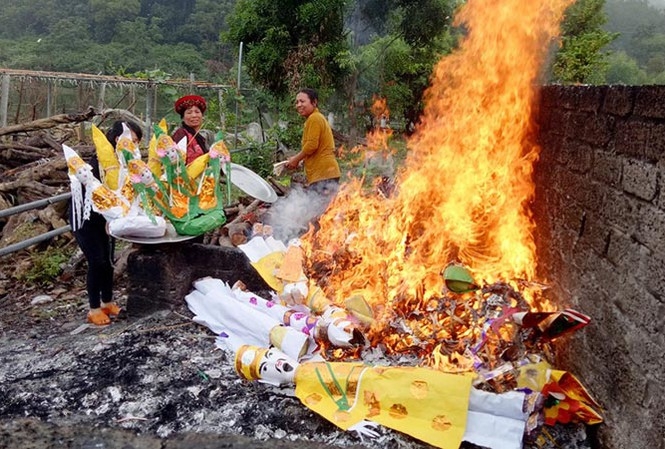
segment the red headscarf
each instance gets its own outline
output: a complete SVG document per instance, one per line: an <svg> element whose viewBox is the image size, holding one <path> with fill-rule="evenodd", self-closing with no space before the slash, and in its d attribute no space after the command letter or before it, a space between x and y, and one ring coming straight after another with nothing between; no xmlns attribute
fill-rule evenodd
<svg viewBox="0 0 665 449"><path fill-rule="evenodd" d="M192 106L197 106L204 114L207 106L205 99L203 97L196 95L187 95L178 99L175 103L174 108L177 113L181 116L183 116L184 112Z"/></svg>

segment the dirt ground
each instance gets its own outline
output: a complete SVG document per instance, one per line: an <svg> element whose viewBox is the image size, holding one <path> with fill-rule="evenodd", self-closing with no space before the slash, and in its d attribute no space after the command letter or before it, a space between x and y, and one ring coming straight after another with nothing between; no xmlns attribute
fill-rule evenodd
<svg viewBox="0 0 665 449"><path fill-rule="evenodd" d="M18 254L0 259L0 448L159 448L164 449L229 447L234 448L355 446L405 449L430 447L405 435L382 428L379 437L370 441L340 430L302 405L290 390L242 381L234 371L228 354L215 347L213 334L206 328L194 323L183 299L182 307L145 316L121 316L105 328L86 325L85 263L81 264L70 276L44 288L17 283L10 274L25 260ZM559 447L591 448L584 425L548 429L547 436L524 447L543 449ZM116 293L120 304L125 305L124 276L120 275L116 282Z"/></svg>

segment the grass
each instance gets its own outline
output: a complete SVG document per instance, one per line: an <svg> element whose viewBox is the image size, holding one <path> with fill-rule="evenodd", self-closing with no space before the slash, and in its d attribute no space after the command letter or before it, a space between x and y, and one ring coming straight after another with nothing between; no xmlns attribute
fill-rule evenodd
<svg viewBox="0 0 665 449"><path fill-rule="evenodd" d="M33 251L30 256L32 264L31 268L22 275L20 280L28 284L39 285L52 284L61 273L63 268L63 264L69 260L74 250L66 247L62 248L49 246L45 251Z"/></svg>

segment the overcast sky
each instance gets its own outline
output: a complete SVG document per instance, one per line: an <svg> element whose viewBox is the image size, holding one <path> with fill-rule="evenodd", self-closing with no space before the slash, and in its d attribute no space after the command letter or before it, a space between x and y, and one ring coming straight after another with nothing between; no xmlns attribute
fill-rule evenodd
<svg viewBox="0 0 665 449"><path fill-rule="evenodd" d="M648 0L650 4L651 4L660 8L661 8L665 7L665 0Z"/></svg>

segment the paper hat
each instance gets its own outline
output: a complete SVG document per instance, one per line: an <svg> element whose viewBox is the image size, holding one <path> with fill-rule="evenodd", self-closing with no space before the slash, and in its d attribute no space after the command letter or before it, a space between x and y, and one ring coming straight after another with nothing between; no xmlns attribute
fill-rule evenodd
<svg viewBox="0 0 665 449"><path fill-rule="evenodd" d="M89 164L85 163L81 157L71 148L63 144L63 150L67 163L70 175L74 175L79 169L85 167L92 168Z"/></svg>
<svg viewBox="0 0 665 449"><path fill-rule="evenodd" d="M260 375L259 366L268 350L268 348L246 345L242 345L236 353L235 362L235 370L242 378L251 381L261 379Z"/></svg>
<svg viewBox="0 0 665 449"><path fill-rule="evenodd" d="M277 386L282 386L293 384L296 370L300 363L276 348L269 348L247 345L242 345L236 353L235 362L236 372L244 379L253 381L255 380Z"/></svg>
<svg viewBox="0 0 665 449"><path fill-rule="evenodd" d="M131 129L123 122L123 132L118 138L116 145L116 153L124 155L126 160L137 159L141 157L139 148L134 141ZM131 157L127 156L131 155Z"/></svg>
<svg viewBox="0 0 665 449"><path fill-rule="evenodd" d="M128 168L131 175L140 175L142 174L144 170L149 169L146 163L143 161L139 159L133 159L128 162Z"/></svg>
<svg viewBox="0 0 665 449"><path fill-rule="evenodd" d="M184 157L186 153L186 148L184 149L178 146L168 134L162 132L157 138L156 147L155 151L160 158L166 156L168 150L174 147L180 157Z"/></svg>

